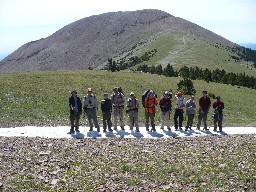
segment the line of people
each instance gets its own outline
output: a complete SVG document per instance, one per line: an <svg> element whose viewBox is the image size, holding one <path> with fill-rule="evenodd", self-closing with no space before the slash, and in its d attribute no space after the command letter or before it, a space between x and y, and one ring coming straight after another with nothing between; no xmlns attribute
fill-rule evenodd
<svg viewBox="0 0 256 192"><path fill-rule="evenodd" d="M70 130L67 134L72 134L79 131L79 121L83 110L84 118L86 115L90 127L89 131L93 131L94 126L100 133L100 128L97 117L98 103L96 95L93 93L92 88L88 88L86 94L83 99L83 103L75 90L71 92L71 96L69 97L70 117ZM157 110L156 108L159 103L161 111L160 113L161 123L161 130L166 126L167 130L171 130L171 122L170 120L172 108L172 92L165 91L158 103L157 95L153 90L148 90L143 93L142 102L145 112L145 127L148 132L151 124L151 131L156 131L155 126L155 115ZM124 119L125 95L120 87L115 87L111 96L109 97L108 93L104 93L100 106L103 118L103 131L113 131L112 126L117 132L118 121L121 130L124 130ZM197 106L194 100L194 96L191 96L187 102L182 92L177 92L174 97L175 101L174 112L174 124L175 130L182 130L182 126L184 119L184 109L187 116L187 120L185 128L185 131L192 128L193 123ZM139 101L132 91L129 98L126 102L126 112L129 117L129 125L131 131L135 127L135 131L139 132ZM208 130L207 125L207 117L210 109L211 103L210 97L207 95L207 91L202 91L203 95L199 99L199 104L197 130L200 130L201 123L203 120L204 130ZM218 96L213 104L214 112L212 118L214 126L214 131L217 131L217 127L219 127L219 131L222 131L222 125L224 104ZM112 114L113 116L113 126L112 123Z"/></svg>

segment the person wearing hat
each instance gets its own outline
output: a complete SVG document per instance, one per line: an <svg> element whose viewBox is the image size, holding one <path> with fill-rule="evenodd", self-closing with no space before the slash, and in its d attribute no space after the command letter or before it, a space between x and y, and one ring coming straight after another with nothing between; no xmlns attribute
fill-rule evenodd
<svg viewBox="0 0 256 192"><path fill-rule="evenodd" d="M145 121L146 130L149 131L149 120L150 118L152 129L151 131L156 131L155 126L155 120L156 106L158 105L158 101L155 95L153 90L150 90L147 95L147 97L146 97L144 102L145 108L145 115L146 123Z"/></svg>
<svg viewBox="0 0 256 192"><path fill-rule="evenodd" d="M111 100L113 107L114 124L114 130L117 130L117 122L118 118L120 120L120 124L121 130L124 130L124 106L125 100L124 95L121 90L117 87L116 86L113 90L113 94L111 96Z"/></svg>
<svg viewBox="0 0 256 192"><path fill-rule="evenodd" d="M186 103L186 99L184 97L182 92L178 92L175 97L176 99L175 111L174 118L174 124L176 132L178 129L178 127L181 131L182 129L182 123L184 119L183 112L184 114L183 108L185 107Z"/></svg>
<svg viewBox="0 0 256 192"><path fill-rule="evenodd" d="M185 128L185 131L189 130L188 129L192 130L192 127L194 118L196 105L194 100L194 96L192 95L191 95L189 100L186 103L186 113L188 118L187 119L187 124Z"/></svg>
<svg viewBox="0 0 256 192"><path fill-rule="evenodd" d="M127 111L129 115L130 129L131 130L133 130L134 125L135 125L137 133L138 131L139 133L138 117L138 112L139 104L138 100L135 96L134 92L132 92L130 93L130 97L127 101Z"/></svg>
<svg viewBox="0 0 256 192"><path fill-rule="evenodd" d="M98 123L97 114L98 104L96 96L93 93L92 88L88 88L87 90L87 94L84 97L84 117L86 113L86 115L89 123L90 129L89 131L93 131L93 124L99 133L100 132L100 128Z"/></svg>
<svg viewBox="0 0 256 192"><path fill-rule="evenodd" d="M112 124L111 119L112 107L112 103L110 99L108 97L108 93L104 93L104 98L105 99L101 100L101 107L103 118L103 132L106 132L107 125L108 127L108 131L114 131L111 128Z"/></svg>
<svg viewBox="0 0 256 192"><path fill-rule="evenodd" d="M211 105L211 101L207 94L207 91L203 91L202 94L204 95L200 97L199 100L199 105L198 120L197 129L200 130L201 122L203 119L204 125L204 130L208 130L207 127L207 116Z"/></svg>
<svg viewBox="0 0 256 192"><path fill-rule="evenodd" d="M160 100L159 105L161 110L160 114L161 112L161 129L164 129L165 124L166 125L168 130L171 130L170 125L170 117L171 109L172 105L170 96L171 94L167 91L165 91L161 99Z"/></svg>
<svg viewBox="0 0 256 192"><path fill-rule="evenodd" d="M224 102L220 100L220 96L218 96L217 95L216 100L213 104L214 112L213 117L214 131L217 131L217 126L219 127L219 131L222 131L222 126L223 116Z"/></svg>
<svg viewBox="0 0 256 192"><path fill-rule="evenodd" d="M74 90L71 92L71 96L69 98L70 117L70 123L71 127L69 132L68 133L68 134L72 134L76 132L79 132L79 124L80 116L82 112L82 103L80 97L77 96L77 92L78 91Z"/></svg>

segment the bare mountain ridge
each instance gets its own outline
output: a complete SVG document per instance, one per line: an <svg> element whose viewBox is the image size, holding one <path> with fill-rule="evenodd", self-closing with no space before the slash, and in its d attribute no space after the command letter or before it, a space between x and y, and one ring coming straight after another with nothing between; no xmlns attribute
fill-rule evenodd
<svg viewBox="0 0 256 192"><path fill-rule="evenodd" d="M26 71L55 70L81 70L90 68L97 69L103 68L108 58L116 57L140 42L145 36L145 34L153 36L166 31L171 32L175 32L187 34L189 32L195 36L202 38L210 42L212 41L223 45L232 47L237 45L210 31L195 24L162 11L149 9L151 10L146 10L123 12L113 12L87 17L67 25L46 38L45 38L25 44L4 59L0 64L0 73L5 73Z"/></svg>

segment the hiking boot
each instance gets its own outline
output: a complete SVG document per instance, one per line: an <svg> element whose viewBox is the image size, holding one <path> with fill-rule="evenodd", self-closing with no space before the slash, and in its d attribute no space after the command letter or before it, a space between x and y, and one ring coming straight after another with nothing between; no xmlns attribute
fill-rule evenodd
<svg viewBox="0 0 256 192"><path fill-rule="evenodd" d="M66 134L74 134L76 132L73 131L71 131Z"/></svg>
<svg viewBox="0 0 256 192"><path fill-rule="evenodd" d="M168 128L167 128L169 132L171 129L169 126Z"/></svg>
<svg viewBox="0 0 256 192"><path fill-rule="evenodd" d="M131 126L130 130L132 131L133 129Z"/></svg>
<svg viewBox="0 0 256 192"><path fill-rule="evenodd" d="M205 128L202 130L206 130L206 131L210 129Z"/></svg>
<svg viewBox="0 0 256 192"><path fill-rule="evenodd" d="M78 134L80 132L78 127L75 127L75 130Z"/></svg>
<svg viewBox="0 0 256 192"><path fill-rule="evenodd" d="M117 131L117 128L115 127L114 126L114 130Z"/></svg>
<svg viewBox="0 0 256 192"><path fill-rule="evenodd" d="M98 126L97 131L98 132L100 132L100 128Z"/></svg>
<svg viewBox="0 0 256 192"><path fill-rule="evenodd" d="M164 130L164 127L160 127L160 129Z"/></svg>
<svg viewBox="0 0 256 192"><path fill-rule="evenodd" d="M121 130L125 130L123 125L122 127L121 125Z"/></svg>
<svg viewBox="0 0 256 192"><path fill-rule="evenodd" d="M149 128L146 128L146 131L149 131Z"/></svg>
<svg viewBox="0 0 256 192"><path fill-rule="evenodd" d="M93 131L93 128L90 128L89 131Z"/></svg>
<svg viewBox="0 0 256 192"><path fill-rule="evenodd" d="M103 132L106 132L106 127L104 130L103 128Z"/></svg>
<svg viewBox="0 0 256 192"><path fill-rule="evenodd" d="M75 127L71 127L70 131L66 134L74 134L75 133L74 128Z"/></svg>
<svg viewBox="0 0 256 192"><path fill-rule="evenodd" d="M185 130L186 131L189 129L186 127Z"/></svg>
<svg viewBox="0 0 256 192"><path fill-rule="evenodd" d="M108 128L108 131L112 132L113 130L110 128Z"/></svg>
<svg viewBox="0 0 256 192"><path fill-rule="evenodd" d="M179 129L179 130L183 130L180 126Z"/></svg>

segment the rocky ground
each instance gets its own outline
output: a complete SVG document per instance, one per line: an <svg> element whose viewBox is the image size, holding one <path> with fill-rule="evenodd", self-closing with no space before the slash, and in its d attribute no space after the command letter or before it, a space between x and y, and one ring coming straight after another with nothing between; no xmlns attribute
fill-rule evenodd
<svg viewBox="0 0 256 192"><path fill-rule="evenodd" d="M96 139L90 138L80 139L28 137L0 137L0 191L119 191L256 191L256 134L251 135L213 135L201 137L181 137L162 139L111 138L106 138Z"/></svg>

